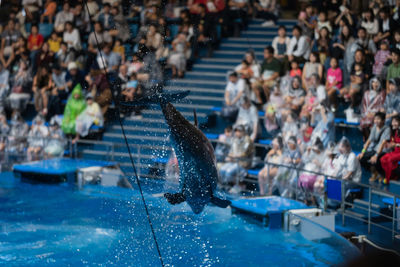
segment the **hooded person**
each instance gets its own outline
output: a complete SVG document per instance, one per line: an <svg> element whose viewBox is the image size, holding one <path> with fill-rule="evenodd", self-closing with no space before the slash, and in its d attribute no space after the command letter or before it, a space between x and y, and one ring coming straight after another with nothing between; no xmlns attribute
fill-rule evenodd
<svg viewBox="0 0 400 267"><path fill-rule="evenodd" d="M103 126L104 121L100 106L95 102L90 92L86 96L86 107L82 113L80 113L76 119L76 126L75 128L76 132L76 136L73 142L76 142L79 138L80 136L83 137L87 136L89 134L89 130L92 125Z"/></svg>
<svg viewBox="0 0 400 267"><path fill-rule="evenodd" d="M82 88L80 84L77 84L74 88L68 100L65 108L64 115L61 127L64 133L68 135L69 134L76 134L76 118L85 110L86 106L86 102L83 96Z"/></svg>
<svg viewBox="0 0 400 267"><path fill-rule="evenodd" d="M385 101L385 92L382 88L381 82L377 77L373 77L369 83L369 89L364 94L362 102L361 111L361 118L360 125L363 131L364 139L368 138L369 130L373 123L375 113L382 109L384 105Z"/></svg>
<svg viewBox="0 0 400 267"><path fill-rule="evenodd" d="M399 114L400 110L400 95L399 86L400 82L398 78L396 79L390 79L388 83L389 85L387 89L388 91L383 107L381 111L386 113L386 124L390 124L392 118Z"/></svg>

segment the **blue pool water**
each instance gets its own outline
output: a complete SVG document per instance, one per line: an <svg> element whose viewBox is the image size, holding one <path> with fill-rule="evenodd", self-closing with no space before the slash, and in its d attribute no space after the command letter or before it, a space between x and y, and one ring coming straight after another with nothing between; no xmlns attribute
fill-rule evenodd
<svg viewBox="0 0 400 267"><path fill-rule="evenodd" d="M79 191L65 185L34 185L21 182L10 174L2 173L0 177L0 265L9 266L159 266L159 261L140 197L137 191L119 188L88 187ZM238 215L232 215L230 210L207 206L202 214L195 216L187 205L170 206L164 199L151 195L162 191L162 183L149 182L144 186L151 216L166 266L329 266L340 263L357 255L357 250L343 239L335 237L314 241L307 240L299 233L267 229Z"/></svg>

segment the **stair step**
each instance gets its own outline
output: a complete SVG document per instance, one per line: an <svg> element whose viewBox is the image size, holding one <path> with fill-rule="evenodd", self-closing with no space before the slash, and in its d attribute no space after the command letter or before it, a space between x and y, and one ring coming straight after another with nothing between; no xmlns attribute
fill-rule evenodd
<svg viewBox="0 0 400 267"><path fill-rule="evenodd" d="M225 92L224 89L220 89L204 88L198 87L200 88L192 88L176 86L168 86L163 89L165 90L169 90L173 91L180 90L188 90L192 93L191 94L194 92L200 92L205 94L209 94L211 93L215 94L224 95Z"/></svg>
<svg viewBox="0 0 400 267"><path fill-rule="evenodd" d="M220 45L221 49L225 49L238 48L249 49L249 47L255 49L253 48L257 48L263 50L266 46L271 44L272 43L260 44L249 44L247 41L243 43L224 43Z"/></svg>

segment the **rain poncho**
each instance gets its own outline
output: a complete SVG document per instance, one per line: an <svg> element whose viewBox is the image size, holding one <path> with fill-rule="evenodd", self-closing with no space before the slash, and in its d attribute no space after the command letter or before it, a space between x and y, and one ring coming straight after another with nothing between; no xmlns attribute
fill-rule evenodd
<svg viewBox="0 0 400 267"><path fill-rule="evenodd" d="M82 89L80 84L77 84L74 88L68 100L67 104L65 108L62 124L62 129L65 134L74 134L76 133L75 129L76 125L76 119L78 116L80 114L85 110L86 106L86 102L83 96ZM78 93L79 97L77 100L74 96Z"/></svg>
<svg viewBox="0 0 400 267"><path fill-rule="evenodd" d="M76 119L76 131L80 136L84 137L88 135L90 127L94 124L98 126L103 126L103 116L99 105L95 102L94 101L91 105L87 105L85 109Z"/></svg>

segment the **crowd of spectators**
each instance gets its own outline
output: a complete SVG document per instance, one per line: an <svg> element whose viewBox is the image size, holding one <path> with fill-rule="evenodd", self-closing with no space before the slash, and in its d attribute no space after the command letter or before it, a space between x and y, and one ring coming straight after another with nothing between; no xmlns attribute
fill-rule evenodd
<svg viewBox="0 0 400 267"><path fill-rule="evenodd" d="M230 73L225 92L225 104L220 114L234 125L220 136L220 143L217 147L217 158L220 162L221 182L233 185L232 192L239 192L244 188L241 183L247 174L247 170L256 165L253 146L261 136L261 125L273 140L265 159L265 166L258 174L260 194L276 194L287 196L294 194L292 188L297 187L309 192L322 192L324 185L324 175L318 175L314 172L360 183L363 169L371 174L370 182L382 181L387 185L391 179L397 179L396 171L400 157L399 121L400 51L400 1L370 1L370 5L364 6L358 1L333 1L323 1L305 6L298 14L298 23L290 29L280 25L271 45L264 48L264 60L259 64L251 52L245 53L243 62ZM345 137L335 144L335 117L344 113L348 122L359 123L365 145L360 153L353 152L349 140ZM299 174L290 166L303 169ZM292 33L291 38L286 34L289 29ZM282 164L287 166L278 166L272 164Z"/></svg>

